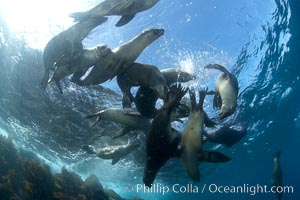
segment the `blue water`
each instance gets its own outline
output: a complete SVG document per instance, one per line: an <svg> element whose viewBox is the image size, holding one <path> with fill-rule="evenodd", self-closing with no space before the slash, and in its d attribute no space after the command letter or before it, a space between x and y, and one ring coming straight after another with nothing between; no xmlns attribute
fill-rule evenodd
<svg viewBox="0 0 300 200"><path fill-rule="evenodd" d="M283 194L283 199L295 200L300 198L300 175L297 171L300 167L300 159L297 149L300 143L300 108L298 99L300 95L300 65L298 55L300 51L300 8L296 0L236 1L211 0L207 1L166 0L160 2L153 8L137 15L135 19L121 29L113 27L118 18L111 17L108 22L93 32L84 42L86 48L101 43L106 43L112 48L131 38L142 30L149 27L163 27L166 31L164 36L156 41L143 52L137 61L156 65L160 68L174 67L194 71L198 79L191 84L197 87L206 86L213 88L216 73L205 71L202 67L209 63L218 63L226 66L237 76L240 86L237 112L225 121L229 123L242 124L248 126L248 133L241 141L229 149L221 146L211 146L233 158L230 162L222 164L201 164L201 183L194 184L185 174L179 160L170 160L157 176L156 183L169 188L169 192L164 195L160 192L149 192L137 191L137 184L142 183L142 175L145 158L143 147L116 165L111 166L109 162L85 154L80 148L83 144L106 144L125 142L129 139L144 141L144 134L136 133L118 141L108 137L119 129L118 125L105 122L94 128L90 128L90 123L81 119L86 115L105 107L120 106L120 92L114 80L102 85L112 90L97 87L89 88L79 87L66 80L64 84L64 94L60 95L54 86L50 85L45 93L37 87L42 76L42 49L34 49L27 45L26 40L16 39L19 33L9 32L9 24L5 25L5 19L0 18L0 133L11 136L17 146L34 152L44 161L50 165L53 171L59 171L62 166L81 174L84 179L90 172L96 174L104 186L114 189L124 197L138 196L147 199L276 199L275 194L254 194L250 192L243 194L227 194L208 191L209 186L243 186L270 185L273 167L273 154L279 150L283 151L280 159L284 174L283 179L284 186L293 186L293 194ZM175 183L184 186L191 182L200 191L192 193L177 193L171 190ZM204 104L209 116L216 117L218 112L212 109L211 100L207 99Z"/></svg>

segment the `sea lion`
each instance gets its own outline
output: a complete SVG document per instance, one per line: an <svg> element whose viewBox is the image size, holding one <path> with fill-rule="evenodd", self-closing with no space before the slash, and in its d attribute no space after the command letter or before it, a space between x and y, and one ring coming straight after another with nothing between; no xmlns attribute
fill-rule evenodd
<svg viewBox="0 0 300 200"><path fill-rule="evenodd" d="M225 162L229 160L228 157L218 152L208 152L202 150L203 142L203 135L205 131L204 128L204 118L203 105L205 97L207 93L207 89L199 91L199 101L197 105L195 93L193 89L189 90L192 110L189 117L188 122L184 129L182 136L181 143L182 151L180 155L180 158L187 174L192 180L196 182L200 181L200 175L199 166L200 162L204 161L213 162Z"/></svg>
<svg viewBox="0 0 300 200"><path fill-rule="evenodd" d="M177 82L182 83L188 82L196 79L196 76L193 74L187 72L183 70L176 68L167 68L160 70L163 75L165 78L168 86L170 86L172 84Z"/></svg>
<svg viewBox="0 0 300 200"><path fill-rule="evenodd" d="M147 10L154 6L159 0L104 0L99 4L95 7L85 12L79 12L70 14L71 17L75 19L75 21L83 21L88 19L91 18L103 16L107 16L118 15L122 16L120 20L117 22L116 26L119 27L124 25L131 21L137 13Z"/></svg>
<svg viewBox="0 0 300 200"><path fill-rule="evenodd" d="M216 108L221 108L219 115L220 118L223 119L233 114L237 106L238 84L237 78L224 67L220 65L216 64L210 64L205 66L206 69L215 69L219 70L223 73L218 76L216 82L216 89L214 98L213 103L213 107Z"/></svg>
<svg viewBox="0 0 300 200"><path fill-rule="evenodd" d="M96 154L99 158L106 159L110 159L112 160L111 164L113 165L117 163L120 159L126 156L132 152L132 151L136 149L141 145L138 143L133 143L133 144L128 142L128 143L123 145L109 146L104 148L96 149L96 150L92 148L93 147L87 145L83 146L83 149L89 154Z"/></svg>
<svg viewBox="0 0 300 200"><path fill-rule="evenodd" d="M105 17L95 18L89 19L83 22L78 23L72 26L51 39L47 44L43 51L44 73L40 86L44 89L46 88L49 77L49 71L57 68L58 67L65 66L76 65L80 59L80 55L83 48L82 44L82 40L89 34L89 32L97 26L105 22L108 19Z"/></svg>
<svg viewBox="0 0 300 200"><path fill-rule="evenodd" d="M272 185L272 186L276 187L277 190L277 187L282 187L283 183L283 174L282 169L280 164L279 159L281 153L279 150L274 156L273 160L274 164L273 172ZM282 196L282 193L277 192L276 195L278 200L281 200Z"/></svg>
<svg viewBox="0 0 300 200"><path fill-rule="evenodd" d="M136 94L134 98L134 102L137 109L142 115L148 118L152 118L157 114L158 110L156 107L156 103L159 97L158 96L153 89L149 88L151 87L140 86L136 93ZM179 69L172 68L168 68L166 69L160 70L161 73L164 77L166 81L167 86L170 87L170 85L174 83L179 82L181 83L190 81L195 79L195 75L185 72ZM179 112L183 111L187 113L186 118L188 116L187 109L186 107L182 106L178 109Z"/></svg>
<svg viewBox="0 0 300 200"><path fill-rule="evenodd" d="M126 134L131 131L136 130L148 131L148 127L149 128L151 124L150 120L142 116L136 111L132 109L113 108L109 108L100 111L94 114L86 116L87 119L97 117L97 119L93 126L95 125L102 120L115 122L121 124L125 126L125 128L120 131L115 137L120 137Z"/></svg>
<svg viewBox="0 0 300 200"><path fill-rule="evenodd" d="M170 89L167 100L164 104L159 110L157 114L154 118L151 125L147 135L146 142L146 150L147 158L144 170L143 183L150 188L159 170L171 157L175 156L176 151L180 141L178 134L174 134L171 127L171 113L174 107L179 103L180 99L184 96L188 89L184 89L179 85L173 85Z"/></svg>
<svg viewBox="0 0 300 200"><path fill-rule="evenodd" d="M152 29L147 29L143 31L132 39L124 44L121 45L113 50L113 54L111 54L104 59L95 64L93 68L87 76L82 80L76 84L87 86L100 84L108 80L111 80L115 76L125 71L128 66L130 65L137 59L144 49L158 38L164 34L164 29L160 29L150 28Z"/></svg>
<svg viewBox="0 0 300 200"><path fill-rule="evenodd" d="M146 87L152 89L157 97L162 99L166 99L168 88L166 81L164 77L156 66L147 64L135 63L131 64L126 71L118 75L117 76L117 82L122 92L122 102L123 108L130 108L131 104L134 100L134 98L130 91L131 87L135 86L139 86Z"/></svg>
<svg viewBox="0 0 300 200"><path fill-rule="evenodd" d="M79 58L77 61L78 63L71 65L65 65L57 67L54 72L52 77L49 79L48 83L50 83L54 80L61 90L61 87L59 81L63 78L73 73L74 73L72 77L71 81L75 83L80 79L80 77L84 75L89 68L95 64L100 60L104 59L107 56L112 53L111 49L108 46L104 45L99 45L91 49L83 49L79 56Z"/></svg>
<svg viewBox="0 0 300 200"><path fill-rule="evenodd" d="M205 141L207 141L219 144L223 144L227 147L230 147L239 141L244 137L247 132L247 127L246 129L243 125L241 128L241 130L236 130L228 126L224 126L219 129L218 130L211 133L204 132L204 136L206 137Z"/></svg>

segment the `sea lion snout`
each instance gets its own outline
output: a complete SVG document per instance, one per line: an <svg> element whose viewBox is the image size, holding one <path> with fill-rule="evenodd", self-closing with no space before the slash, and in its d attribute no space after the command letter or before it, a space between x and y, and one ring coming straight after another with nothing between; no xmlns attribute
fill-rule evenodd
<svg viewBox="0 0 300 200"><path fill-rule="evenodd" d="M97 55L99 58L105 56L106 56L111 53L112 53L112 50L106 45L98 45L96 48Z"/></svg>
<svg viewBox="0 0 300 200"><path fill-rule="evenodd" d="M223 106L221 109L220 113L219 114L220 119L223 119L229 116L234 113L235 108L234 107L234 106L227 107Z"/></svg>
<svg viewBox="0 0 300 200"><path fill-rule="evenodd" d="M162 36L164 34L165 30L163 29L155 29L154 32L155 35Z"/></svg>

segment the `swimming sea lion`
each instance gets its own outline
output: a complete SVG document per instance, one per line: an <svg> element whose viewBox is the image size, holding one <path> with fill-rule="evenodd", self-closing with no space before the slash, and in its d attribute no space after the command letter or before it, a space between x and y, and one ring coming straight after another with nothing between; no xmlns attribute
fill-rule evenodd
<svg viewBox="0 0 300 200"><path fill-rule="evenodd" d="M205 131L204 128L204 118L203 105L205 97L207 93L207 89L199 91L199 101L197 105L196 99L194 90L189 90L190 92L191 105L192 109L189 118L188 122L184 129L182 136L181 143L182 151L180 157L184 167L187 174L192 180L196 182L200 181L200 176L199 165L201 161L216 162L225 162L230 159L226 156L217 152L208 152L202 150L203 142L203 135Z"/></svg>
<svg viewBox="0 0 300 200"><path fill-rule="evenodd" d="M176 68L166 68L161 70L160 70L163 75L165 78L167 82L167 85L170 86L172 84L177 82L182 83L188 82L196 79L196 76L193 74L187 72L183 70Z"/></svg>
<svg viewBox="0 0 300 200"><path fill-rule="evenodd" d="M113 54L109 55L104 59L95 64L93 68L89 74L82 80L77 84L87 86L100 84L106 81L111 79L115 76L125 71L126 71L126 67L130 65L137 59L144 49L158 38L164 34L164 29L157 29L151 28L153 29L147 29L142 32L126 43L121 45L113 50Z"/></svg>
<svg viewBox="0 0 300 200"><path fill-rule="evenodd" d="M107 147L94 150L93 148L87 145L85 146L83 146L83 148L87 153L92 154L96 154L99 158L106 159L110 159L112 160L111 164L113 165L117 163L120 159L131 153L131 152L136 149L141 145L137 143L134 144L128 143L123 145L109 146Z"/></svg>
<svg viewBox="0 0 300 200"><path fill-rule="evenodd" d="M204 136L206 137L206 141L207 141L219 144L223 144L227 147L230 147L239 141L244 137L247 132L247 128L246 128L242 126L241 129L242 130L236 130L228 126L224 126L216 131L211 133L204 132Z"/></svg>
<svg viewBox="0 0 300 200"><path fill-rule="evenodd" d="M273 172L272 185L273 186L278 187L282 187L283 183L283 174L282 169L280 164L279 159L281 153L279 150L274 156L273 160L274 164ZM282 193L278 193L277 191L276 196L277 194L277 199L280 200L282 197Z"/></svg>
<svg viewBox="0 0 300 200"><path fill-rule="evenodd" d="M49 71L61 66L68 66L77 63L80 59L80 55L83 48L82 44L82 40L89 34L89 32L97 26L105 22L108 19L105 17L101 17L97 18L89 19L83 22L78 23L72 26L51 39L47 44L43 52L44 70L44 74L41 82L41 86L44 90L46 88L49 77Z"/></svg>
<svg viewBox="0 0 300 200"><path fill-rule="evenodd" d="M120 20L117 22L116 26L120 27L126 24L132 20L137 13L147 10L154 6L159 0L104 0L99 4L95 7L85 12L83 12L73 13L69 15L75 19L75 21L83 21L92 18L101 16L105 16L118 15L122 16Z"/></svg>
<svg viewBox="0 0 300 200"><path fill-rule="evenodd" d="M84 75L89 68L107 56L112 53L111 49L105 45L100 45L90 49L83 49L81 53L77 56L80 58L75 61L78 62L73 64L73 63L69 65L65 65L57 67L54 72L52 77L49 79L48 83L50 83L54 80L62 91L59 81L63 78L73 73L74 73L72 77L72 82L76 83L79 79L80 77Z"/></svg>
<svg viewBox="0 0 300 200"><path fill-rule="evenodd" d="M168 90L168 85L167 87L166 81L164 77L156 66L146 64L136 63L131 64L126 71L118 75L117 76L117 82L122 92L122 102L123 108L130 108L131 104L134 100L134 98L130 91L131 87L136 86L140 86L149 88L153 90L156 96L162 99L166 99Z"/></svg>
<svg viewBox="0 0 300 200"><path fill-rule="evenodd" d="M171 157L175 156L176 151L180 141L178 134L174 134L171 127L171 113L174 107L178 104L180 100L186 93L187 89L182 89L180 85L173 85L170 89L167 100L154 118L151 125L147 135L146 144L146 150L147 158L144 170L143 183L150 188L159 170Z"/></svg>
<svg viewBox="0 0 300 200"><path fill-rule="evenodd" d="M158 110L156 107L156 103L158 99L158 95L154 92L154 90L148 87L142 86L140 86L136 93L134 100L135 105L138 111L144 116L148 118L152 118L157 114ZM194 79L195 79L195 75L190 74L179 69L172 68L168 68L166 69L160 70L161 73L164 77L166 81L167 86L170 87L170 85L174 83L179 82L181 83L190 81ZM181 106L178 110L179 112L184 111L186 114L187 108Z"/></svg>
<svg viewBox="0 0 300 200"><path fill-rule="evenodd" d="M120 137L126 134L131 131L136 130L148 131L148 127L149 128L151 123L150 120L142 116L136 111L132 109L113 108L109 108L100 111L94 114L86 116L87 119L97 117L97 121L93 124L93 126L95 125L102 120L106 121L110 121L118 123L123 125L127 128L124 129L114 137Z"/></svg>
<svg viewBox="0 0 300 200"><path fill-rule="evenodd" d="M206 69L216 69L222 71L223 73L218 76L216 82L216 89L214 98L213 103L213 107L216 108L221 108L221 110L219 114L220 118L223 119L231 115L235 110L237 106L238 84L237 78L232 74L224 67L220 65L216 64L210 64L205 66Z"/></svg>

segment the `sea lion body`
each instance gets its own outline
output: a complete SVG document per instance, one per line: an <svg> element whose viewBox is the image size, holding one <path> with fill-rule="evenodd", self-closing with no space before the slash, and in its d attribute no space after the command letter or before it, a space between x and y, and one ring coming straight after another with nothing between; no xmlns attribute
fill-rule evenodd
<svg viewBox="0 0 300 200"><path fill-rule="evenodd" d="M80 85L90 86L91 85L97 85L102 83L113 78L117 75L126 71L127 67L129 66L137 59L144 49L158 38L164 34L164 29L157 29L151 28L153 29L147 29L142 32L129 41L114 49L113 50L113 54L111 54L104 59L94 65L93 69L91 71L84 80L80 81Z"/></svg>
<svg viewBox="0 0 300 200"><path fill-rule="evenodd" d="M114 122L117 123L121 124L127 127L128 127L128 131L133 130L138 130L147 131L150 126L150 120L140 115L139 113L132 109L113 108L109 108L100 111L94 114L87 116L86 118L90 119L91 118L97 117L97 121L94 124L94 125L101 121L101 120ZM123 135L119 135L117 136L121 136Z"/></svg>
<svg viewBox="0 0 300 200"><path fill-rule="evenodd" d="M90 154L96 154L99 158L106 159L111 159L112 161L112 165L116 164L120 159L126 156L136 149L141 145L139 144L132 144L128 143L128 144L112 146L109 146L107 147L94 150L89 146L84 146L83 148Z"/></svg>
<svg viewBox="0 0 300 200"><path fill-rule="evenodd" d="M221 110L219 114L220 118L223 119L233 114L237 106L238 84L237 78L232 74L224 67L220 65L216 64L210 64L204 67L207 69L216 69L222 71L223 73L218 76L216 82L216 89L214 99L214 105L213 103L214 108L220 108Z"/></svg>
<svg viewBox="0 0 300 200"><path fill-rule="evenodd" d="M200 173L198 167L200 163L199 158L198 160L198 155L202 148L203 143L204 125L204 119L203 104L205 96L207 91L199 92L199 102L197 105L196 101L195 92L190 90L190 95L191 103L192 107L188 122L184 129L182 137L181 144L184 148L181 155L181 159L188 176L194 181L200 181Z"/></svg>
<svg viewBox="0 0 300 200"><path fill-rule="evenodd" d="M230 147L239 141L244 137L247 132L247 129L244 127L241 128L241 130L236 130L227 126L225 126L212 133L207 133L205 134L206 140L207 141L219 144L223 144L227 147Z"/></svg>
<svg viewBox="0 0 300 200"><path fill-rule="evenodd" d="M146 150L147 158L144 170L143 183L150 188L159 170L171 157L175 156L176 151L180 141L178 134L174 134L173 130L171 127L171 113L173 109L178 103L182 97L186 93L186 89L181 89L181 86L177 86L173 85L170 89L167 100L154 118L151 125L147 135L146 144Z"/></svg>
<svg viewBox="0 0 300 200"><path fill-rule="evenodd" d="M130 91L131 87L136 86L148 87L149 88L153 90L156 96L162 99L166 99L168 90L168 85L167 87L166 81L164 77L156 66L146 64L136 63L131 64L126 71L122 73L117 76L117 81L123 95L122 99L123 107L126 108L131 107L131 104L134 100L134 98Z"/></svg>
<svg viewBox="0 0 300 200"><path fill-rule="evenodd" d="M180 158L187 174L192 180L196 182L200 181L200 177L199 164L204 161L213 163L226 162L230 160L230 158L223 154L215 151L206 151L202 149L203 145L203 135L205 134L204 125L205 117L205 113L203 109L203 105L204 99L207 93L207 87L206 90L199 91L199 101L197 105L196 101L195 92L190 90L191 108L192 108L190 114L188 122L183 132L181 142L180 149L177 154Z"/></svg>
<svg viewBox="0 0 300 200"><path fill-rule="evenodd" d="M126 24L133 19L136 14L145 10L149 9L155 5L159 0L105 0L93 8L88 11L84 12L73 13L69 16L74 17L75 21L83 21L89 18L92 18L102 16L108 16L117 15L122 16L120 20L117 22L116 26L122 26Z"/></svg>
<svg viewBox="0 0 300 200"><path fill-rule="evenodd" d="M108 55L112 53L111 49L105 45L100 45L90 49L83 49L79 56L79 60L76 61L79 62L73 65L72 66L68 65L61 66L55 69L53 76L49 79L48 83L51 83L53 80L57 83L62 79L67 76L71 74L73 74L72 79L72 81L76 83L86 72L87 70L101 60L105 59Z"/></svg>
<svg viewBox="0 0 300 200"><path fill-rule="evenodd" d="M273 173L272 182L272 186L278 187L282 187L283 185L283 173L280 162L279 161L280 156L281 152L279 150L275 155L273 159L274 164ZM276 193L277 197L278 200L281 200L282 196L282 193Z"/></svg>
<svg viewBox="0 0 300 200"><path fill-rule="evenodd" d="M83 47L82 45L82 41L89 33L93 29L97 26L105 22L108 18L102 17L100 18L95 18L87 20L83 22L78 23L72 26L51 39L47 44L43 52L44 70L44 74L41 82L41 86L44 90L46 88L49 78L49 74L50 70L55 70L56 68L69 66L76 65L80 62L80 55L82 52Z"/></svg>
<svg viewBox="0 0 300 200"><path fill-rule="evenodd" d="M138 111L144 116L148 118L152 118L156 115L158 110L156 107L156 103L159 97L157 95L154 90L149 87L141 86L140 86L136 93L134 100L135 105ZM194 79L195 79L195 75L190 74L179 69L169 68L161 70L160 71L161 73L165 79L168 87L174 83L179 82L181 83L190 81Z"/></svg>

